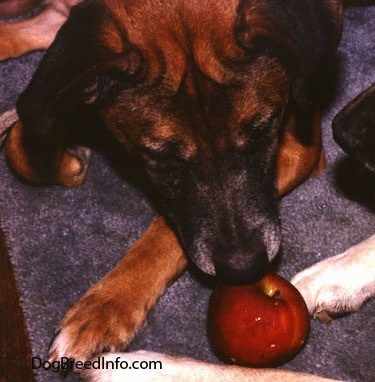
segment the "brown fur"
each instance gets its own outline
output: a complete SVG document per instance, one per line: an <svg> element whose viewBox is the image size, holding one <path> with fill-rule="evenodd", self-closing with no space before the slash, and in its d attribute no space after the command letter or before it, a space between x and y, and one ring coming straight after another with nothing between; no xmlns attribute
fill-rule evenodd
<svg viewBox="0 0 375 382"><path fill-rule="evenodd" d="M290 113L287 118L285 133L280 144L278 163L278 173L277 184L279 192L281 196L287 193L307 179L308 177L317 175L325 169L325 160L321 138L320 113L316 112L314 119L314 127L312 140L313 144L309 146L301 144L295 137L293 133L294 117L293 113Z"/></svg>
<svg viewBox="0 0 375 382"><path fill-rule="evenodd" d="M86 168L80 160L78 160L77 156L68 151L60 151L56 154L54 166L54 178L50 180L46 179L41 179L40 177L31 164L30 159L26 154L22 144L23 132L21 121L17 121L9 133L6 143L6 150L9 163L16 173L24 179L33 183L38 184L54 183L68 187L73 187L79 185L84 181L86 173Z"/></svg>
<svg viewBox="0 0 375 382"><path fill-rule="evenodd" d="M61 0L57 1L51 0L44 0L42 11L34 17L24 20L20 20L9 23L3 23L0 27L0 60L16 57L31 51L48 49L55 37L57 32L68 16L71 7L79 2L79 0Z"/></svg>

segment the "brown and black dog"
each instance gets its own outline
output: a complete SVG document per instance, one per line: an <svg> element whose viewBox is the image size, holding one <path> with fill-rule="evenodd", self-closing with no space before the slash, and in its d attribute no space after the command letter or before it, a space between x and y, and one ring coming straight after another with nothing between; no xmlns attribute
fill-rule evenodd
<svg viewBox="0 0 375 382"><path fill-rule="evenodd" d="M68 312L51 347L51 360L63 356L83 360L108 349L114 351L127 345L164 289L186 266L186 257L204 272L230 283L252 282L261 276L278 252L281 239L277 199L324 167L320 133L319 103L340 36L342 24L342 5L340 0L290 0L286 2L255 0L199 1L135 0L65 1L46 2L46 8L30 22L6 24L0 27L0 58L15 56L31 50L49 48L27 89L19 98L17 109L20 118L11 131L6 144L8 159L14 170L29 181L74 186L84 181L91 151L85 147L85 135L90 134L89 121L99 120L141 167L157 195L163 217L156 220L114 269L86 293ZM54 35L69 14L53 43Z"/></svg>

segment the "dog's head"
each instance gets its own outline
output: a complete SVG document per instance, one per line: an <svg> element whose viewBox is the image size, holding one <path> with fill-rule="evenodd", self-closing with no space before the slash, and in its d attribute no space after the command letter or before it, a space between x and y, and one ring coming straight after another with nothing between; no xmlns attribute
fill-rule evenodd
<svg viewBox="0 0 375 382"><path fill-rule="evenodd" d="M54 133L66 114L78 104L94 113L143 167L157 194L163 212L179 237L188 257L204 272L217 275L228 282L246 282L255 279L276 255L280 244L280 227L277 205L276 171L279 141L290 104L302 114L309 114L311 102L311 85L314 81L317 50L324 50L333 45L333 37L324 38L325 47L316 47L317 24L311 8L306 4L296 7L291 0L292 12L285 12L284 5L277 1L129 1L89 1L72 10L71 16L42 62L31 84L19 101L18 110L24 125L30 153L42 156L39 143L33 153L33 142L43 141L43 146L56 147L63 133ZM302 13L310 21L301 27ZM334 23L326 21L332 30ZM64 126L65 133L72 130Z"/></svg>

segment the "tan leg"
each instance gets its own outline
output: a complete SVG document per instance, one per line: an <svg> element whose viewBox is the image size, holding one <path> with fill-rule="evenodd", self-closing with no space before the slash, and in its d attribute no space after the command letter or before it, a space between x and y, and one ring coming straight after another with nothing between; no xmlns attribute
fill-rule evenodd
<svg viewBox="0 0 375 382"><path fill-rule="evenodd" d="M16 57L31 51L47 49L55 39L56 34L69 15L70 8L81 1L77 0L51 0L46 2L46 8L40 13L34 17L20 21L5 23L0 23L0 61L9 58Z"/></svg>
<svg viewBox="0 0 375 382"><path fill-rule="evenodd" d="M35 7L39 5L40 1L38 0L0 0L0 19L5 20L21 16L27 13L32 11Z"/></svg>
<svg viewBox="0 0 375 382"><path fill-rule="evenodd" d="M45 50L50 46L62 24L66 21L67 15L61 14L52 9L47 9L33 18L17 22L0 24L0 60L16 57L31 51L40 50Z"/></svg>
<svg viewBox="0 0 375 382"><path fill-rule="evenodd" d="M162 218L158 218L152 222L148 229L113 269L87 292L66 314L59 327L58 332L50 348L50 360L56 360L60 357L69 357L78 360L85 360L105 349L115 350L127 345L145 320L147 314L170 283L185 269L187 261L175 236Z"/></svg>

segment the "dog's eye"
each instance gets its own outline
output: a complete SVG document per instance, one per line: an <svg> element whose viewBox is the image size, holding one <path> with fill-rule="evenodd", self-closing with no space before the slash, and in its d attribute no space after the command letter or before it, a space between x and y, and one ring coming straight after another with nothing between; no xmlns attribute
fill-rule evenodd
<svg viewBox="0 0 375 382"><path fill-rule="evenodd" d="M144 143L143 144L139 146L139 150L143 153L147 155L153 156L157 156L162 154L167 151L167 148L164 141L159 140L149 140L144 139L142 143Z"/></svg>
<svg viewBox="0 0 375 382"><path fill-rule="evenodd" d="M251 142L256 142L258 138L272 135L276 132L276 128L280 120L280 112L276 111L271 113L258 113L251 118L247 121L240 122L239 130L239 135L241 138L249 140Z"/></svg>
<svg viewBox="0 0 375 382"><path fill-rule="evenodd" d="M183 163L185 160L181 153L181 149L177 143L169 142L168 143L156 141L152 144L143 145L139 150L139 152L142 158L147 161L148 164L153 165L157 165L179 163Z"/></svg>
<svg viewBox="0 0 375 382"><path fill-rule="evenodd" d="M282 113L281 112L280 108L276 108L278 109L274 109L261 113L257 113L254 117L253 121L254 127L261 129L264 128L268 128L274 126L280 119Z"/></svg>
<svg viewBox="0 0 375 382"><path fill-rule="evenodd" d="M182 163L193 160L196 152L196 148L193 142L185 140L181 140L177 138L173 139L158 139L154 137L152 138L144 138L141 143L137 148L139 153L147 160L148 159L156 161L167 161L180 162Z"/></svg>

